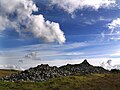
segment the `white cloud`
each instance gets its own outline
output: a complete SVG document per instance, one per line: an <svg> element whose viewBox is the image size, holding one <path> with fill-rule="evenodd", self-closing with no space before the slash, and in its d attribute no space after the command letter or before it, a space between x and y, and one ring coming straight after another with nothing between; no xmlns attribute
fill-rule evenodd
<svg viewBox="0 0 120 90"><path fill-rule="evenodd" d="M36 52L32 52L30 53L26 55L25 54L25 58L31 59L35 59L37 55L37 53Z"/></svg>
<svg viewBox="0 0 120 90"><path fill-rule="evenodd" d="M120 71L120 64L114 64L111 62L114 61L114 63L117 61L115 60L108 60L101 63L101 65L102 67L109 70L114 69L119 69Z"/></svg>
<svg viewBox="0 0 120 90"><path fill-rule="evenodd" d="M108 27L110 31L110 35L115 35L109 38L111 39L109 40L118 41L120 40L120 29L119 31L120 27L120 18L118 18L116 19L111 22L107 24L107 28Z"/></svg>
<svg viewBox="0 0 120 90"><path fill-rule="evenodd" d="M0 16L0 31L5 29L5 27L8 21L6 17Z"/></svg>
<svg viewBox="0 0 120 90"><path fill-rule="evenodd" d="M33 11L37 11L38 9L34 2L31 0L0 0L0 31L2 31L6 29L7 28L12 28L16 30L16 32L18 32L20 36L25 37L30 37L35 36L33 37L39 38L46 42L56 42L60 43L60 44L65 42L65 38L64 34L60 28L59 24L54 22L48 21L50 20L45 20L45 19L42 14L38 15L33 15L32 13Z"/></svg>
<svg viewBox="0 0 120 90"><path fill-rule="evenodd" d="M37 15L39 16L35 15L37 16L31 16L32 24L31 26L26 29L33 32L32 33L36 36L35 37L41 38L46 42L59 42L60 44L65 42L65 35L64 37L62 30L61 32L59 24L54 22L46 21L45 20L43 16L44 15Z"/></svg>
<svg viewBox="0 0 120 90"><path fill-rule="evenodd" d="M112 29L113 30L117 28L118 27L120 27L120 18L118 18L112 21L112 22L107 25L109 29Z"/></svg>
<svg viewBox="0 0 120 90"><path fill-rule="evenodd" d="M24 50L28 50L32 48L32 50L34 50L41 51L39 50L48 51L57 51L55 50L59 51L60 49L60 51L64 50L75 49L81 47L88 46L88 43L80 42L76 42L72 43L68 43L60 45L56 44L40 44L25 46L23 48Z"/></svg>
<svg viewBox="0 0 120 90"><path fill-rule="evenodd" d="M88 42L84 43L77 42L75 43L67 43L62 45L56 44L40 44L36 45L22 46L23 47L9 49L9 48L3 51L0 57L1 61L0 60L1 65L3 65L9 68L12 68L12 65L14 68L22 67L23 69L27 69L31 67L35 67L36 65L43 64L48 64L54 66L52 65L59 66L64 65L69 63L73 64L77 63L81 63L85 58L93 65L100 65L101 62L105 61L110 59L113 60L113 64L115 65L120 64L119 57L119 49L120 45L119 44L112 47L113 45L105 43L102 43L102 47L101 48L101 43L93 43ZM27 58L25 57L27 54ZM103 48L103 50L100 49ZM91 48L86 48L89 47ZM111 48L109 48L110 46Z"/></svg>
<svg viewBox="0 0 120 90"><path fill-rule="evenodd" d="M116 0L51 0L51 3L54 5L56 5L61 8L65 10L66 12L70 13L70 14L79 9L87 8L90 7L96 10L100 8L108 8L112 6L116 5Z"/></svg>
<svg viewBox="0 0 120 90"><path fill-rule="evenodd" d="M85 53L79 52L73 52L64 54L62 55L74 56L83 55Z"/></svg>
<svg viewBox="0 0 120 90"><path fill-rule="evenodd" d="M110 56L115 57L119 57L120 56L120 52L116 52L112 54L110 54Z"/></svg>
<svg viewBox="0 0 120 90"><path fill-rule="evenodd" d="M119 41L120 41L120 37L118 36L116 37L111 37L110 40Z"/></svg>
<svg viewBox="0 0 120 90"><path fill-rule="evenodd" d="M22 68L15 65L0 65L0 69L7 69L20 70L26 70Z"/></svg>
<svg viewBox="0 0 120 90"><path fill-rule="evenodd" d="M46 64L59 66L70 63L75 64L75 63L79 63L85 59L88 59L91 64L96 65L100 65L100 63L104 61L101 60L109 60L109 59L113 60L113 63L111 63L115 65L119 64L120 64L119 57L119 52L120 44L117 44L113 47L114 44L108 43L100 43L86 42L84 43L78 42L74 43L66 43L62 45L56 44L42 44L32 45L24 46L17 48L9 48L1 52L3 53L0 56L0 64L3 65L22 67L22 68L27 69L30 67L35 67L37 65L42 64ZM25 57L26 55L27 57L27 58ZM103 50L100 49L102 48ZM116 63L117 61L117 64Z"/></svg>
<svg viewBox="0 0 120 90"><path fill-rule="evenodd" d="M106 18L102 16L101 15L98 19L98 21L108 21L106 22L113 20L110 18Z"/></svg>

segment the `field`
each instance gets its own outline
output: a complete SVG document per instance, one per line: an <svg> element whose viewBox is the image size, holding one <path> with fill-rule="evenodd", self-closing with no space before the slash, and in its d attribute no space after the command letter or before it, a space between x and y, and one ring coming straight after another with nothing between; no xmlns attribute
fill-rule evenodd
<svg viewBox="0 0 120 90"><path fill-rule="evenodd" d="M1 69L0 70L0 77L6 76L11 74L20 72L21 71L13 70Z"/></svg>
<svg viewBox="0 0 120 90"><path fill-rule="evenodd" d="M6 82L0 81L0 90L120 90L120 74L89 74L91 75L81 76L72 76L62 77L51 79L47 81L41 82ZM7 72L5 69L5 72L3 69L2 73L0 72L1 75L0 76L2 76L13 73L15 73L18 71L11 71L7 70ZM4 74L3 73L4 71Z"/></svg>

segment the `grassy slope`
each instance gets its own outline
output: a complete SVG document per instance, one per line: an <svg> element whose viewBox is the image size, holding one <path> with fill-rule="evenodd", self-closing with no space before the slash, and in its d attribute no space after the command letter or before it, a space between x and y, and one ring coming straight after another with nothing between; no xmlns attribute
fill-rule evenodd
<svg viewBox="0 0 120 90"><path fill-rule="evenodd" d="M0 81L0 90L120 90L120 74L111 74L107 75L103 74L92 74L94 75L82 76L70 76L57 78L51 79L47 81L43 82L4 82Z"/></svg>
<svg viewBox="0 0 120 90"><path fill-rule="evenodd" d="M1 69L0 70L0 77L6 76L11 74L20 72L21 71L13 70Z"/></svg>

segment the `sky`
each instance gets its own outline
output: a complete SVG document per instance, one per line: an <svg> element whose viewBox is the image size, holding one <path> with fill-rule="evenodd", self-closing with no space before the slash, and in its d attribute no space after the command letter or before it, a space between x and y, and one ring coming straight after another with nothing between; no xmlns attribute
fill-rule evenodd
<svg viewBox="0 0 120 90"><path fill-rule="evenodd" d="M81 63L84 59L88 60L90 64L95 65L100 65L104 62L105 64L108 60L112 60L111 66L120 65L120 0L0 0L0 68L10 68L27 69L35 66L41 64L46 64L58 66L64 65L70 63L70 64Z"/></svg>

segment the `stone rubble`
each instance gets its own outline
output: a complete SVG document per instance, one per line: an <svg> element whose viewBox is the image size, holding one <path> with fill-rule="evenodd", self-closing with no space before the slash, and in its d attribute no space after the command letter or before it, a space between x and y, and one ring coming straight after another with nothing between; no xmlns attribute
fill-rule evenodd
<svg viewBox="0 0 120 90"><path fill-rule="evenodd" d="M36 66L38 67L31 68L27 70L21 72L17 74L13 74L9 76L3 77L2 76L1 80L13 82L18 81L27 81L36 82L45 81L51 78L54 78L63 76L78 75L84 75L94 73L109 73L109 71L104 69L105 68L93 66L88 63L87 60L85 60L80 64L76 64L74 65L68 64L64 66L58 67L54 66L52 67L47 64L43 64Z"/></svg>

